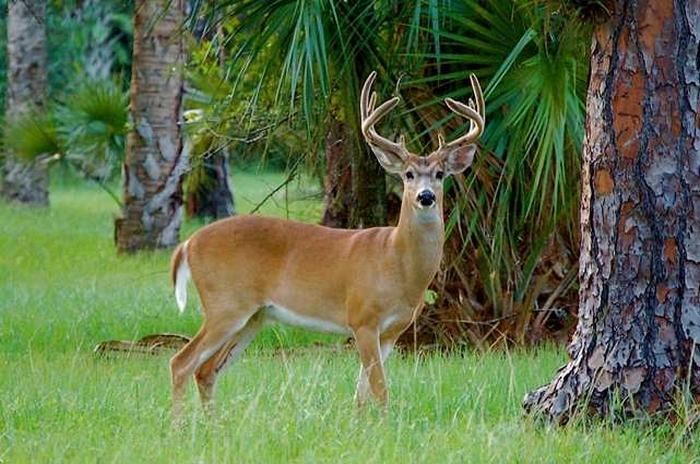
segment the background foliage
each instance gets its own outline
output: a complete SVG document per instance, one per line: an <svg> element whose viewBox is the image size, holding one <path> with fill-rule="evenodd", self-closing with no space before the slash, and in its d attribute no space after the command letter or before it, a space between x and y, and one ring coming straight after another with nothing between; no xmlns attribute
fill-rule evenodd
<svg viewBox="0 0 700 464"><path fill-rule="evenodd" d="M564 338L575 317L579 154L582 140L589 32L586 21L566 2L535 0L415 0L360 0L353 2L333 0L227 0L219 2L192 1L184 31L188 44L186 104L188 112L187 134L194 140L189 188L208 182L201 167L217 150L228 150L235 165L290 170L289 179L301 172L317 186L327 169L324 143L331 121L341 121L349 127L347 155L355 165L363 160L375 163L358 133L357 92L370 70L381 73L376 86L382 98L399 95L404 103L386 121L381 132L393 138L405 132L412 150L427 154L434 148L439 130L454 138L466 127L441 104L445 97L469 99L468 75L475 72L484 86L487 105L487 125L474 168L449 182L447 205L448 240L444 266L433 285L426 314L406 340L487 346L495 342L527 343L550 337ZM21 119L5 141L27 157L40 157L65 163L101 185L119 202L110 179L114 179L123 158L126 131L133 4L127 1L53 1L49 10L50 110ZM401 188L395 179L387 179L388 199Z"/></svg>
<svg viewBox="0 0 700 464"><path fill-rule="evenodd" d="M131 64L132 23L133 1L99 0L49 0L47 11L47 38L49 97L61 96L66 90L78 85L86 78L95 78L104 79L110 74L120 75L123 88L128 87ZM6 94L7 49L3 45L0 49L0 103L4 109ZM8 0L0 0L0 37L7 37L6 21Z"/></svg>
<svg viewBox="0 0 700 464"><path fill-rule="evenodd" d="M440 46L433 44L423 55L426 65L424 75L415 81L417 85L426 85L443 98L444 94L464 99L467 74L474 71L486 85L487 127L482 140L482 156L465 179L455 178L455 196L448 228L452 233L447 244L446 265L435 285L439 299L424 323L433 326L435 332L455 342L467 340L478 346L498 341L531 342L546 336L565 337L574 320L578 247L578 173L585 112L584 103L588 70L586 57L589 32L584 21L577 20L575 11L527 1L495 1L482 4L473 0L455 5L453 10L437 19L438 26L430 29ZM433 118L426 121L427 130L454 125L449 117Z"/></svg>
<svg viewBox="0 0 700 464"><path fill-rule="evenodd" d="M229 0L208 11L203 3L200 13L212 28L223 24L223 45L229 58L216 72L231 86L229 96L245 103L243 111L240 106L218 107L229 121L239 121L232 127L267 130L267 147L294 134L289 150L313 167L323 163L323 141L328 122L337 117L358 124L356 91L370 69L381 71L379 94L385 99L393 94L403 97L402 111L387 119L383 133L390 135L396 127L408 135L412 149L427 154L435 147L437 131L444 131L449 137L465 129L442 105L443 98L469 99L468 74L476 73L486 90L487 124L478 161L468 175L454 179L447 207L449 239L445 265L433 288L436 297L418 328L421 341L469 342L481 347L499 341L524 343L551 336L564 337L573 320L576 299L577 213L579 155L583 134L589 29L576 10L564 4L526 0L462 1L360 1L350 4L328 0L283 0L265 3Z"/></svg>
<svg viewBox="0 0 700 464"><path fill-rule="evenodd" d="M128 93L131 65L132 23L133 1L75 0L55 0L48 3L47 14L47 42L48 68L47 108L24 115L3 129L2 145L11 147L17 156L49 163L59 162L79 172L86 178L103 186L116 202L120 201L113 188L107 187L107 181L116 173L124 155L124 142L127 129ZM0 102L4 106L6 95L6 83L7 49L3 45L0 49ZM0 33L6 38L7 0L0 2Z"/></svg>

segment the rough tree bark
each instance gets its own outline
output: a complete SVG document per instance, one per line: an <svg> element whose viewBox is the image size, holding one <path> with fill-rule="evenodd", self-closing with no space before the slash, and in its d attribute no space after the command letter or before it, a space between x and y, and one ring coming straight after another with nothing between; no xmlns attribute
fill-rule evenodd
<svg viewBox="0 0 700 464"><path fill-rule="evenodd" d="M183 42L184 0L137 0L135 4L133 57L131 87L130 113L133 129L128 133L126 158L123 168L123 190L124 204L121 217L115 221L115 235L118 252L173 246L177 244L183 213L182 188L182 176L187 168L187 147L181 136L183 81L182 73L183 59Z"/></svg>
<svg viewBox="0 0 700 464"><path fill-rule="evenodd" d="M350 125L332 116L325 142L324 150L326 161L326 169L324 179L324 213L321 223L326 226L337 228L350 228L350 213L352 202L352 173L348 154L352 151L352 133Z"/></svg>
<svg viewBox="0 0 700 464"><path fill-rule="evenodd" d="M186 206L188 216L214 220L235 215L235 206L233 193L230 182L229 161L229 156L225 147L220 147L213 153L202 160L203 180L195 186L190 185L187 190Z"/></svg>
<svg viewBox="0 0 700 464"><path fill-rule="evenodd" d="M229 153L227 148L223 146L215 149L202 160L202 181L195 186L189 183L186 194L187 216L205 219L218 219L235 215L235 202L230 180ZM218 63L222 70L226 68L226 60L225 35L219 11L216 21L218 24L215 30L215 34L208 34L206 29L207 21L201 19L197 21L193 33L197 40L207 39L211 40L215 38L217 42Z"/></svg>
<svg viewBox="0 0 700 464"><path fill-rule="evenodd" d="M352 188L352 205L350 212L349 225L353 228L364 228L387 225L386 192L386 180L384 171L364 143L361 149L356 147L352 152L351 162L352 176L351 184Z"/></svg>
<svg viewBox="0 0 700 464"><path fill-rule="evenodd" d="M100 0L84 0L81 6L73 12L78 22L85 24L94 17L95 24L91 26L83 63L83 70L88 78L95 81L100 81L108 79L115 61L114 43L119 39L111 34L104 34L104 31L112 31L112 25L115 20L115 3Z"/></svg>
<svg viewBox="0 0 700 464"><path fill-rule="evenodd" d="M359 87L374 69L375 63L367 59L371 46L363 43L358 43L351 62L342 61L334 64L338 70L345 69L338 76L339 93L338 97L339 107L335 108L329 134L326 140L327 175L324 181L326 188L325 207L337 208L337 211L324 211L324 223L331 220L350 228L364 228L387 225L386 182L385 173L359 132ZM357 8L356 2L339 2L337 6L344 21L355 17ZM363 19L363 27L379 24L371 7ZM355 92L346 88L349 82L356 82ZM340 57L347 54L336 49L336 56ZM329 181L339 180L339 184L329 186ZM341 214L347 214L347 219L341 220ZM363 35L356 30L351 35ZM348 24L349 29L356 26Z"/></svg>
<svg viewBox="0 0 700 464"><path fill-rule="evenodd" d="M47 79L46 53L46 2L42 0L10 0L8 4L7 31L7 49L8 59L6 121L8 122L30 111L40 109L45 105L45 95ZM6 150L2 176L2 186L0 194L5 200L29 204L48 205L48 174L44 164L23 160Z"/></svg>
<svg viewBox="0 0 700 464"><path fill-rule="evenodd" d="M700 389L700 262L700 48L700 2L684 0L616 0L611 7L612 16L595 27L592 51L582 183L579 324L569 349L570 361L560 369L551 383L525 396L524 408L561 423L567 421L576 410L601 414L670 413L681 390L690 391L697 400Z"/></svg>
<svg viewBox="0 0 700 464"><path fill-rule="evenodd" d="M321 223L326 226L340 228L364 228L387 225L387 201L385 173L363 139L354 132L352 126L337 114L350 114L335 108L331 113L331 119L324 144L325 159L326 163L324 179L324 213Z"/></svg>

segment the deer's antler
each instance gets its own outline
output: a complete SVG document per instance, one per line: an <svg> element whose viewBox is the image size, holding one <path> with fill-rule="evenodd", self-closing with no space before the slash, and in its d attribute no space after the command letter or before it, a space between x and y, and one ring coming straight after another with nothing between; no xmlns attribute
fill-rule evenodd
<svg viewBox="0 0 700 464"><path fill-rule="evenodd" d="M482 134L485 126L485 106L483 94L477 77L471 73L470 78L475 100L469 99L468 105L450 98L445 100L448 107L455 113L470 120L470 128L468 132L462 136L448 143L446 143L442 134L438 134L439 147L437 152L440 157L445 156L452 151L461 146L472 144L476 142Z"/></svg>
<svg viewBox="0 0 700 464"><path fill-rule="evenodd" d="M396 106L399 102L399 98L395 97L383 103L375 109L377 97L376 92L371 92L371 88L376 78L377 73L374 70L368 77L363 86L360 99L361 130L366 140L369 144L377 147L384 151L392 153L398 156L403 160L407 159L409 154L405 147L405 140L402 134L398 142L393 142L379 135L374 127L377 121L379 120Z"/></svg>

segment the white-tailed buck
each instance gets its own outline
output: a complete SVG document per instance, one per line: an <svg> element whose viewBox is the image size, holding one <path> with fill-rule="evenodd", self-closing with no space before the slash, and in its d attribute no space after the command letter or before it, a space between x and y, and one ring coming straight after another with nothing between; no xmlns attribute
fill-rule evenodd
<svg viewBox="0 0 700 464"><path fill-rule="evenodd" d="M376 94L370 90L377 74L373 72L364 83L360 99L362 133L384 170L402 176L404 188L399 222L396 227L380 227L361 230L343 230L273 218L247 215L221 220L199 230L177 248L172 257L172 274L177 302L182 312L186 302L187 281L191 277L199 293L203 315L203 324L196 336L170 360L175 411L177 419L187 381L194 374L202 403L206 405L212 401L217 375L251 342L266 321L276 321L313 330L353 335L360 357L361 365L355 398L361 406L371 393L383 407L387 402L384 364L400 334L412 323L422 310L425 291L438 270L442 256L444 237L443 210L443 180L451 174L462 172L471 164L475 151L475 143L484 130L485 105L479 82L473 74L471 78L475 99L467 105L448 98L445 103L454 112L470 120L470 129L466 134L448 143L439 135L439 149L424 158L406 150L403 136L397 144L382 137L375 129L375 124L399 103L396 97L375 108Z"/></svg>

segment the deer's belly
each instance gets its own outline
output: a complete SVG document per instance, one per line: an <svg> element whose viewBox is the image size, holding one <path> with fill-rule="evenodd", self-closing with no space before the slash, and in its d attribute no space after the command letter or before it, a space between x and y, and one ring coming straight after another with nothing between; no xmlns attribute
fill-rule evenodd
<svg viewBox="0 0 700 464"><path fill-rule="evenodd" d="M334 321L320 318L298 313L288 308L269 302L264 306L263 310L267 319L288 325L298 327L317 332L332 333L344 335L349 335L350 331L348 327L339 324Z"/></svg>

